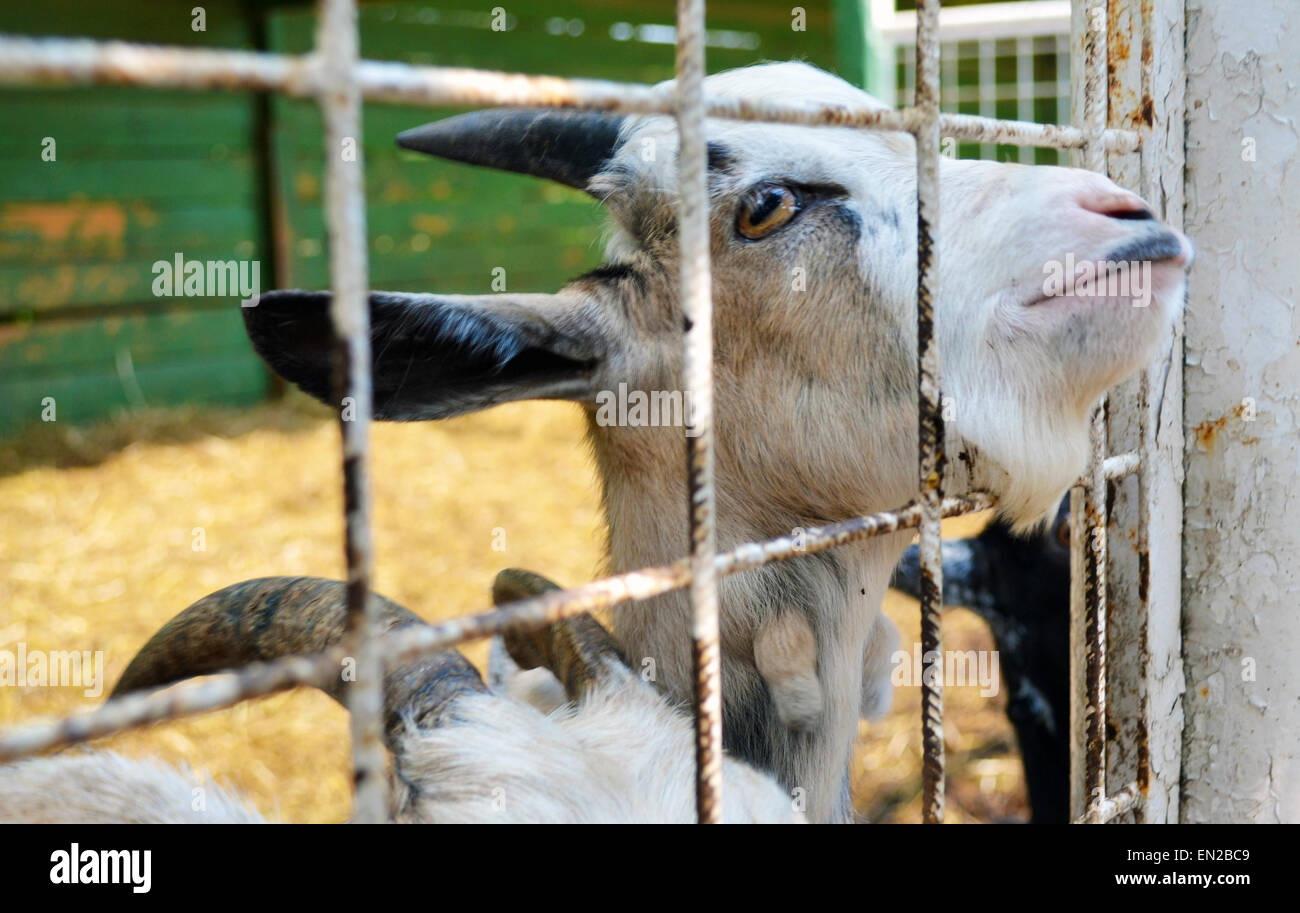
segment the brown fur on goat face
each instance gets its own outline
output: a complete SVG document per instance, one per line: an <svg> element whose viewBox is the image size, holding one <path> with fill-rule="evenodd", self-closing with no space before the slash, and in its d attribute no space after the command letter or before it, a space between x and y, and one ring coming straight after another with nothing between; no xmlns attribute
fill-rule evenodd
<svg viewBox="0 0 1300 913"><path fill-rule="evenodd" d="M907 502L917 488L915 160L911 138L854 129L709 121L718 545L724 548ZM601 199L615 223L608 264L551 295L446 296L375 293L371 298L376 414L387 419L437 418L522 398L570 399L586 407L609 526L609 570L665 564L687 551L686 479L681 428L604 423L595 407L606 390L681 391L683 317L678 296L676 140L672 118L513 111L469 114L403 134L403 144L435 155L562 180ZM1087 412L1103 391L1153 358L1180 304L1189 248L1182 236L1151 219L1142 201L1098 175L1072 169L942 160L936 322L945 391L956 413L948 426L946 490L990 489L1012 521L1028 526L1052 508L1086 462ZM906 536L894 535L726 579L721 584L724 738L728 748L806 794L813 820L847 820L847 771L864 691L864 660L877 654L879 604ZM275 292L245 314L257 350L283 375L319 397L328 395L328 295ZM818 724L803 733L790 729L754 655L763 625L789 612L808 620L824 702ZM615 632L635 663L653 659L659 685L679 702L692 696L691 613L684 594L673 593L616 612ZM708 77L708 94L855 106L875 102L847 83L801 64L771 64ZM1066 260L1131 259L1149 266L1149 297L1045 294L1045 266Z"/></svg>

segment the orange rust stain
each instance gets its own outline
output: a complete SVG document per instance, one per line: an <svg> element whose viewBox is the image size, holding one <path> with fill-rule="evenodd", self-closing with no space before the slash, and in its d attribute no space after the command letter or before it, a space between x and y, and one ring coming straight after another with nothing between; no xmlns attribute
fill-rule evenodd
<svg viewBox="0 0 1300 913"><path fill-rule="evenodd" d="M16 324L10 324L0 325L0 346L5 346L23 339L28 336L31 330L30 324Z"/></svg>
<svg viewBox="0 0 1300 913"><path fill-rule="evenodd" d="M315 176L307 173L299 173L294 179L295 191L300 200L311 201L319 199L320 193L320 187L319 182Z"/></svg>
<svg viewBox="0 0 1300 913"><path fill-rule="evenodd" d="M1154 120L1153 101L1150 96L1143 96L1142 103L1139 112L1137 112L1137 126L1145 126L1149 127L1153 126Z"/></svg>
<svg viewBox="0 0 1300 913"><path fill-rule="evenodd" d="M37 204L8 204L0 216L0 230L15 233L35 233L43 242L60 243L68 240L79 213L76 204Z"/></svg>
<svg viewBox="0 0 1300 913"><path fill-rule="evenodd" d="M80 240L90 242L103 239L112 244L121 244L125 236L126 226L126 215L121 207L104 205L92 208L87 211L79 229Z"/></svg>
<svg viewBox="0 0 1300 913"><path fill-rule="evenodd" d="M398 203L409 202L417 198L417 190L410 182L400 178L386 182L380 192L380 199L387 203Z"/></svg>
<svg viewBox="0 0 1300 913"><path fill-rule="evenodd" d="M1212 450L1218 434L1227 424L1227 415L1212 421L1208 420L1200 423L1193 430L1198 446L1205 450Z"/></svg>
<svg viewBox="0 0 1300 913"><path fill-rule="evenodd" d="M1127 61L1131 55L1131 45L1128 28L1119 27L1118 22L1112 22L1111 27L1108 31L1108 46L1110 50L1109 56L1111 63Z"/></svg>
<svg viewBox="0 0 1300 913"><path fill-rule="evenodd" d="M46 306L55 306L63 304L70 300L77 286L77 275L75 266L65 265L56 269L48 278L40 274L30 275L19 284L17 297L19 301Z"/></svg>
<svg viewBox="0 0 1300 913"><path fill-rule="evenodd" d="M155 226L159 220L158 213L143 202L137 201L131 203L131 215L136 224L146 228Z"/></svg>
<svg viewBox="0 0 1300 913"><path fill-rule="evenodd" d="M430 214L416 214L411 217L410 224L414 230L426 233L433 237L441 237L450 231L451 225L450 221L444 217Z"/></svg>
<svg viewBox="0 0 1300 913"><path fill-rule="evenodd" d="M0 212L0 233L18 235L34 235L42 242L49 244L102 244L118 257L123 254L127 223L126 211L121 204L114 202L93 202L76 200L71 202L48 203L9 203Z"/></svg>

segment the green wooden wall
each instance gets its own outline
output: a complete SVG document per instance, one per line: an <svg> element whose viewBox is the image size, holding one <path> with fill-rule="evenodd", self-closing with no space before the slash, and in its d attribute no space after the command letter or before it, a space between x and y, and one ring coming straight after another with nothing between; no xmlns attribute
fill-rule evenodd
<svg viewBox="0 0 1300 913"><path fill-rule="evenodd" d="M235 299L161 298L152 295L153 263L182 252L187 259L266 259L260 208L255 99L246 95L105 88L0 91L0 309L0 433L40 420L43 401L53 396L58 422L78 422L99 417L117 408L185 402L252 402L265 395L268 376L247 345ZM251 21L243 4L229 0L205 0L207 31L192 31L189 4L136 0L95 3L78 0L43 0L38 4L0 4L0 31L39 35L74 35L195 46L252 47ZM55 161L41 158L45 137L55 141Z"/></svg>
<svg viewBox="0 0 1300 913"><path fill-rule="evenodd" d="M153 264L182 252L187 260L258 260L263 288L328 286L328 257L322 211L322 134L319 114L311 103L230 93L183 93L124 88L0 90L0 373L0 435L40 420L46 397L54 397L59 422L81 422L132 406L195 402L248 403L267 395L269 376L246 342L236 298L159 298L152 293ZM494 268L503 267L509 291L550 291L601 260L601 211L584 194L542 181L444 163L395 149L396 132L454 112L367 104L363 115L372 282L373 287L470 293L490 291ZM672 77L671 0L534 0L526 5L487 0L364 4L361 14L363 55L369 58L646 82ZM205 0L206 32L191 30L191 3L174 0L45 0L35 5L0 4L0 32L72 36L303 53L312 44L313 5ZM769 0L715 0L709 4L709 65L714 71L766 60L800 58L834 69L830 0L806 4L806 31L792 30L791 4ZM492 9L507 8L506 31L492 30ZM56 140L56 161L41 160L45 137Z"/></svg>

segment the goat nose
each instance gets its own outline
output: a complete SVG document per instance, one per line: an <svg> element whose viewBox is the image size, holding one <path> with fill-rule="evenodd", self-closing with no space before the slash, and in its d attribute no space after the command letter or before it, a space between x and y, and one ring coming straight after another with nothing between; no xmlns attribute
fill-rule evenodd
<svg viewBox="0 0 1300 913"><path fill-rule="evenodd" d="M1151 210L1141 198L1133 194L1124 192L1101 192L1081 195L1078 199L1078 203L1083 209L1115 219L1126 220L1154 220L1154 215Z"/></svg>

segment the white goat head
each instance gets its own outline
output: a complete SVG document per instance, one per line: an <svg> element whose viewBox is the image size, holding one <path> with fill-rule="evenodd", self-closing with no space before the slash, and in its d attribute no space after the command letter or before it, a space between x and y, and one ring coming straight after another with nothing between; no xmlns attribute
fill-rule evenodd
<svg viewBox="0 0 1300 913"><path fill-rule="evenodd" d="M906 503L917 488L915 155L911 137L845 128L816 128L710 120L708 130L715 337L717 521L720 548ZM611 571L665 563L688 550L682 431L672 428L610 425L599 409L604 390L680 391L683 314L679 303L674 122L669 118L549 111L483 111L403 133L399 143L434 155L561 180L601 199L616 223L607 264L552 295L447 296L373 293L371 311L376 415L388 419L439 418L525 397L569 399L585 405L604 491ZM1045 514L1084 467L1088 410L1104 389L1150 360L1179 306L1189 246L1181 236L1153 220L1143 201L1098 175L1077 170L944 160L941 167L940 291L936 316L945 390L956 411L948 425L946 490L990 489L1011 521L1026 527ZM844 820L849 814L847 770L861 702L877 704L889 624L879 616L880 601L906 537L893 536L730 578L722 585L725 740L729 749L806 792L813 820ZM331 332L325 292L276 292L245 313L256 348L280 374L319 397L328 398ZM683 702L691 695L690 612L680 592L616 612L615 633L634 658L654 658L660 685ZM813 104L872 105L873 99L839 79L801 64L772 64L708 77L707 93ZM1132 295L1043 294L1052 263L1110 261L1147 263L1149 301ZM760 639L758 646L789 642L799 663L816 662L815 692L779 655L763 663L784 677L775 690L754 659L756 638L767 625L794 617L781 637Z"/></svg>
<svg viewBox="0 0 1300 913"><path fill-rule="evenodd" d="M511 669L549 670L562 684L568 700L543 712L526 702L488 689L472 665L454 649L389 667L384 680L384 740L392 755L393 819L401 823L688 823L695 819L693 722L632 670L620 649L600 624L586 614L528 632L507 633L501 641ZM136 655L113 692L115 697L250 663L327 649L342 641L346 620L344 584L315 578L265 578L238 583L205 597L169 621ZM207 783L211 798L201 811L192 807L193 777L153 763L94 752L37 759L0 767L0 822L113 823L250 822L260 820L236 798ZM723 758L723 819L733 823L798 823L804 819L797 802L770 778L733 758ZM498 603L525 597L555 586L535 575L513 570L500 573L493 592ZM397 604L372 594L379 605L382 631L426 623ZM337 680L324 690L341 702L343 683Z"/></svg>

